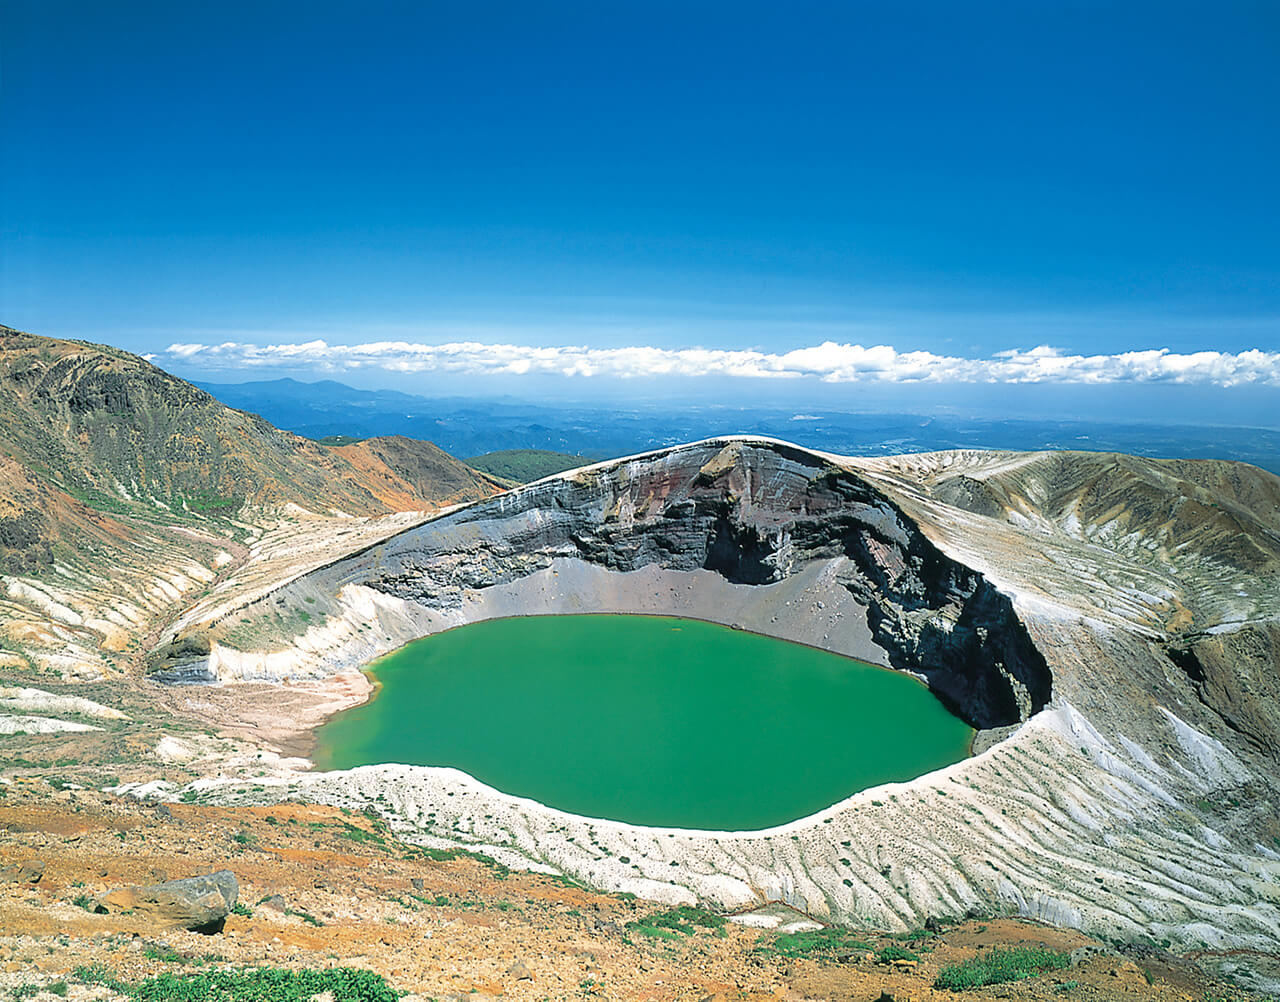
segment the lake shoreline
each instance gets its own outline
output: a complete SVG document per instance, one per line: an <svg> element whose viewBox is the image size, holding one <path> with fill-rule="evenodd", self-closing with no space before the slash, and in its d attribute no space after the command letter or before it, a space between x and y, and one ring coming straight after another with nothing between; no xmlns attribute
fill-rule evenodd
<svg viewBox="0 0 1280 1002"><path fill-rule="evenodd" d="M442 630L368 664L362 669L371 686L367 702L333 717L317 730L312 755L318 771L388 764L456 768L491 787L571 813L626 823L718 830L755 830L789 822L885 782L903 782L962 760L971 753L976 732L956 716L916 676L805 644L689 617L664 615L579 614L562 616L505 616L470 624L471 631ZM572 741L526 729L523 720L563 719L571 713ZM743 805L717 825L713 807L692 815L680 814L681 796L698 805L726 804L735 795ZM548 767L550 776L578 776L583 787L537 775L533 761L559 754L562 760ZM788 790L798 805L793 810L762 811L771 791ZM635 794L652 805L650 813L625 802L616 783L636 782ZM661 793L646 789L648 769L669 774ZM485 665L483 683L455 665ZM445 669L423 651L459 658ZM579 760L579 746L591 749L591 763ZM504 638L498 648L486 647L485 636ZM512 745L513 762L503 758L502 745Z"/></svg>

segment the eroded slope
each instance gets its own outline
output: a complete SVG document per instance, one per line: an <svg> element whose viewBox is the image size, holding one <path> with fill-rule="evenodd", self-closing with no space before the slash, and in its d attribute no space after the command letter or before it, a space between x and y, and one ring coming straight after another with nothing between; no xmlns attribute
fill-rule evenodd
<svg viewBox="0 0 1280 1002"><path fill-rule="evenodd" d="M0 326L0 652L0 667L89 679L134 666L155 641L152 633L235 573L252 582L262 579L253 560L282 529L294 537L299 569L310 567L306 556L319 550L326 561L345 551L327 548L326 538L357 534L364 543L405 527L404 516L378 524L393 513L430 511L497 493L498 485L427 443L380 439L335 451L274 428L257 416L228 409L203 391L126 352L103 346L44 338Z"/></svg>

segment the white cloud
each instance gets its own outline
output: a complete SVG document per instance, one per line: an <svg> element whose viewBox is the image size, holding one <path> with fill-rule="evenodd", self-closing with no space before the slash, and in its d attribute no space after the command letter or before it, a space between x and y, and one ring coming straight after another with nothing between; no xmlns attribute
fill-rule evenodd
<svg viewBox="0 0 1280 1002"><path fill-rule="evenodd" d="M287 369L333 374L366 368L401 373L433 372L484 376L537 374L587 378L630 378L660 376L720 376L761 379L817 379L832 383L1167 383L1230 386L1248 384L1280 387L1280 353L1253 349L1235 353L1204 351L1181 354L1162 349L1095 355L1068 354L1048 346L1003 351L989 358L967 358L922 351L901 352L888 345L867 346L829 341L781 353L759 351L693 348L551 346L543 347L469 341L429 344L400 341L379 341L344 345L312 340L300 343L260 345L231 341L218 344L174 343L156 359L222 370Z"/></svg>

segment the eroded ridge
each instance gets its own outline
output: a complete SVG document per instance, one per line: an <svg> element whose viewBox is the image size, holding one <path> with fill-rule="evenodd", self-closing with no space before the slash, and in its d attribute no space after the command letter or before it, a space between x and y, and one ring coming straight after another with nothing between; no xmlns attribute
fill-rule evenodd
<svg viewBox="0 0 1280 1002"><path fill-rule="evenodd" d="M563 559L622 573L648 568L671 572L711 571L729 585L756 587L778 585L819 563L829 568L824 582L832 602L846 604L842 591L863 611L864 635L855 639L867 660L917 672L957 713L979 728L1014 724L1044 706L1052 690L1049 671L1007 599L974 571L947 557L884 495L856 473L808 452L780 445L731 441L707 443L555 477L484 504L468 506L309 574L207 627L211 656L184 666L209 678L308 674L363 660L441 627L486 617L511 604L506 594L486 594L501 585L519 589L519 582ZM246 662L235 620L254 624L279 609L308 608L332 618L296 639L296 649L323 655L273 667L267 657ZM787 638L841 650L821 618L792 617ZM636 611L678 611L635 595ZM727 618L710 599L701 617L724 623ZM572 611L545 600L530 612ZM750 628L773 634L772 623L755 620ZM591 600L570 590L577 612ZM618 591L614 605L628 605L628 596ZM595 611L628 611L603 604Z"/></svg>

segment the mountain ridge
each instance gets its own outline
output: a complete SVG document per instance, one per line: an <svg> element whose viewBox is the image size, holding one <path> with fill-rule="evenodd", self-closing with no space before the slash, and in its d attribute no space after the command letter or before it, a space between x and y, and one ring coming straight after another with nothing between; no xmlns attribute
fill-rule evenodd
<svg viewBox="0 0 1280 1002"><path fill-rule="evenodd" d="M236 571L285 522L309 523L317 535L326 519L376 533L379 518L427 512L501 492L503 486L424 441L373 439L345 449L333 449L275 428L261 416L227 407L206 392L127 352L88 342L57 340L0 326L0 548L0 574L6 575L0 610L8 646L60 673L89 674L134 663L157 620L178 610L191 595Z"/></svg>

